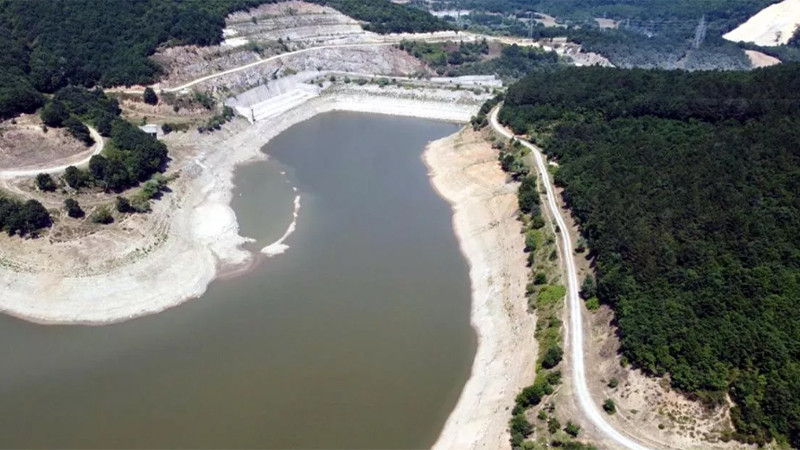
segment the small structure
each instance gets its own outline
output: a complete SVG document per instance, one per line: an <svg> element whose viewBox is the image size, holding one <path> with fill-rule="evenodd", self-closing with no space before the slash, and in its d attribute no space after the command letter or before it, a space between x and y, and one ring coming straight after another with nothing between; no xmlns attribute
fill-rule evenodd
<svg viewBox="0 0 800 450"><path fill-rule="evenodd" d="M157 139L161 139L163 136L163 131L159 125L155 124L147 124L139 127L141 130Z"/></svg>

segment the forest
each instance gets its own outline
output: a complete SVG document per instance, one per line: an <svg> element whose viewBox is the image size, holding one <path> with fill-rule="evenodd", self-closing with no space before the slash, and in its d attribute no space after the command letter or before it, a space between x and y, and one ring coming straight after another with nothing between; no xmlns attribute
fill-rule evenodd
<svg viewBox="0 0 800 450"><path fill-rule="evenodd" d="M800 448L800 274L800 126L800 65L790 64L749 72L693 72L574 68L532 74L509 88L499 119L519 133L525 133L560 165L554 180L564 188L564 199L580 226L595 264L598 298L615 309L624 359L654 375L670 374L673 386L712 404L723 404L727 392L735 403L731 414L739 440L761 444L773 440Z"/></svg>
<svg viewBox="0 0 800 450"><path fill-rule="evenodd" d="M221 42L225 16L229 13L277 0L56 0L49 1L0 0L0 46L3 50L0 60L0 119L15 116L23 112L31 112L43 104L43 99L39 92L52 93L68 85L78 85L88 87L154 83L162 69L149 58L159 46L188 44L209 45ZM327 4L361 21L368 22L366 28L379 33L448 30L450 25L421 10L398 5L386 0L309 0L314 3Z"/></svg>

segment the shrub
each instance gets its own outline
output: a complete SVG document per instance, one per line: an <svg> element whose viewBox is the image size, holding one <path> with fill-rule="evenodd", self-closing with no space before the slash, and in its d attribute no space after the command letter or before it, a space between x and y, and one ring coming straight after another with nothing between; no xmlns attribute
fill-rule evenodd
<svg viewBox="0 0 800 450"><path fill-rule="evenodd" d="M541 288L537 298L537 302L539 306L545 306L553 304L563 299L566 294L566 287L559 285L546 285Z"/></svg>
<svg viewBox="0 0 800 450"><path fill-rule="evenodd" d="M536 273L534 280L534 284L537 285L543 285L547 283L547 278L545 273L539 272L540 273Z"/></svg>
<svg viewBox="0 0 800 450"><path fill-rule="evenodd" d="M92 215L92 222L99 224L111 224L114 220L110 210L107 205L106 207L105 205L98 208Z"/></svg>
<svg viewBox="0 0 800 450"><path fill-rule="evenodd" d="M130 201L132 208L137 212L146 212L150 211L150 198L143 192L141 191L135 194L134 194Z"/></svg>
<svg viewBox="0 0 800 450"><path fill-rule="evenodd" d="M548 428L549 433L552 434L556 433L560 429L561 425L559 421L555 417L551 417L547 422Z"/></svg>
<svg viewBox="0 0 800 450"><path fill-rule="evenodd" d="M69 217L75 218L79 218L84 216L85 214L77 201L71 198L64 199L64 206L67 211Z"/></svg>
<svg viewBox="0 0 800 450"><path fill-rule="evenodd" d="M611 399L606 399L603 404L603 408L605 412L611 415L615 414L616 410L615 402Z"/></svg>
<svg viewBox="0 0 800 450"><path fill-rule="evenodd" d="M143 94L143 101L147 104L152 105L156 105L158 102L158 97L153 89L149 87L146 87Z"/></svg>
<svg viewBox="0 0 800 450"><path fill-rule="evenodd" d="M43 191L53 191L56 189L56 185L50 174L41 173L36 176L36 184L38 188Z"/></svg>
<svg viewBox="0 0 800 450"><path fill-rule="evenodd" d="M569 421L564 429L565 432L574 438L575 438L579 435L581 427Z"/></svg>
<svg viewBox="0 0 800 450"><path fill-rule="evenodd" d="M542 367L549 369L554 367L559 364L562 359L563 355L563 349L557 345L549 346L546 352L542 361Z"/></svg>
<svg viewBox="0 0 800 450"><path fill-rule="evenodd" d="M599 309L600 305L598 297L594 296L596 297L592 297L586 301L586 306L589 311L595 311Z"/></svg>
<svg viewBox="0 0 800 450"><path fill-rule="evenodd" d="M120 196L116 197L116 208L118 212L123 213L128 213L133 212L133 208L130 202L127 198Z"/></svg>
<svg viewBox="0 0 800 450"><path fill-rule="evenodd" d="M588 299L597 295L597 291L595 283L593 276L590 274L585 277L585 278L581 286L580 296L585 299Z"/></svg>
<svg viewBox="0 0 800 450"><path fill-rule="evenodd" d="M532 230L525 233L525 251L532 252L536 250L538 243L537 232Z"/></svg>
<svg viewBox="0 0 800 450"><path fill-rule="evenodd" d="M616 377L612 377L608 383L608 387L613 389L617 387L619 383L619 381Z"/></svg>
<svg viewBox="0 0 800 450"><path fill-rule="evenodd" d="M526 437L533 433L533 428L524 415L525 414L517 414L512 417L510 422L511 432L517 432L524 437Z"/></svg>

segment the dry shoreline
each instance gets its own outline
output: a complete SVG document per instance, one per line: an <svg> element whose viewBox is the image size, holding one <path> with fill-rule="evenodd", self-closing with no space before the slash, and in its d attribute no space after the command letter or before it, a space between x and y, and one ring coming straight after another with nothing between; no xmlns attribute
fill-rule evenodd
<svg viewBox="0 0 800 450"><path fill-rule="evenodd" d="M478 106L422 100L336 93L315 98L275 118L251 125L240 119L213 134L203 135L192 132L171 137L167 145L196 147L191 159L183 162L175 192L154 205L154 224L148 226L147 236L128 241L118 236L90 236L77 243L58 243L40 246L32 252L36 256L0 254L0 312L36 323L100 325L114 323L160 312L202 295L214 277L241 273L254 263L254 254L241 248L247 240L239 235L235 214L230 206L235 166L265 158L260 150L268 141L293 125L330 111L348 111L386 114L465 122L476 112ZM77 269L51 261L71 260L91 260ZM121 254L118 258L97 256L97 252L110 255Z"/></svg>
<svg viewBox="0 0 800 450"><path fill-rule="evenodd" d="M235 166L266 158L260 149L274 137L295 124L330 111L366 112L465 122L478 110L476 105L336 93L315 98L277 118L251 125L240 119L211 136L189 133L172 137L168 145L196 147L196 152L180 166L180 178L174 186L175 192L153 206L158 223L151 239L134 242L136 249L110 269L63 277L54 270L24 271L4 260L0 272L0 312L43 324L75 324L98 325L119 322L163 311L202 295L211 280L242 275L265 258L241 248L248 240L240 236L235 215L230 206ZM430 144L422 157L430 171L432 186L453 206L453 225L461 249L469 264L472 292L471 323L480 338L470 377L434 448L498 448L507 444L507 410L518 390L533 381L536 350L534 317L526 312L524 293L526 278L522 238L516 216L516 186L508 184L487 141L468 130ZM460 148L461 138L467 134L473 140Z"/></svg>
<svg viewBox="0 0 800 450"><path fill-rule="evenodd" d="M509 444L508 423L515 396L534 380L537 349L534 315L528 313L524 289L528 280L521 226L516 217L518 206L516 185L507 183L505 174L498 164L496 154L482 136L469 130L434 142L426 148L423 158L430 171L431 181L438 193L450 203L453 209L453 225L461 249L469 264L472 293L471 323L478 335L478 346L471 374L433 449L489 449L506 448Z"/></svg>

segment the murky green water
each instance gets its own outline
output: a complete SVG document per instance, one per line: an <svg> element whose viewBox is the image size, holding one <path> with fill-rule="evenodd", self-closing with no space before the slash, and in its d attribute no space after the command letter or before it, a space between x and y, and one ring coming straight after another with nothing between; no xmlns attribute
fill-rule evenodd
<svg viewBox="0 0 800 450"><path fill-rule="evenodd" d="M457 131L454 125L428 121L355 114L336 113L316 117L285 132L266 146L272 160L239 169L234 203L244 234L257 239L251 246L257 250L279 239L291 221L295 195L301 198L296 231L286 239L287 253L267 259L247 276L213 282L205 296L162 314L108 327L44 327L0 316L0 446L6 447L249 448L423 448L433 443L467 379L475 348L475 338L469 326L469 284L467 268L451 229L451 208L432 191L420 154L426 142Z"/></svg>

